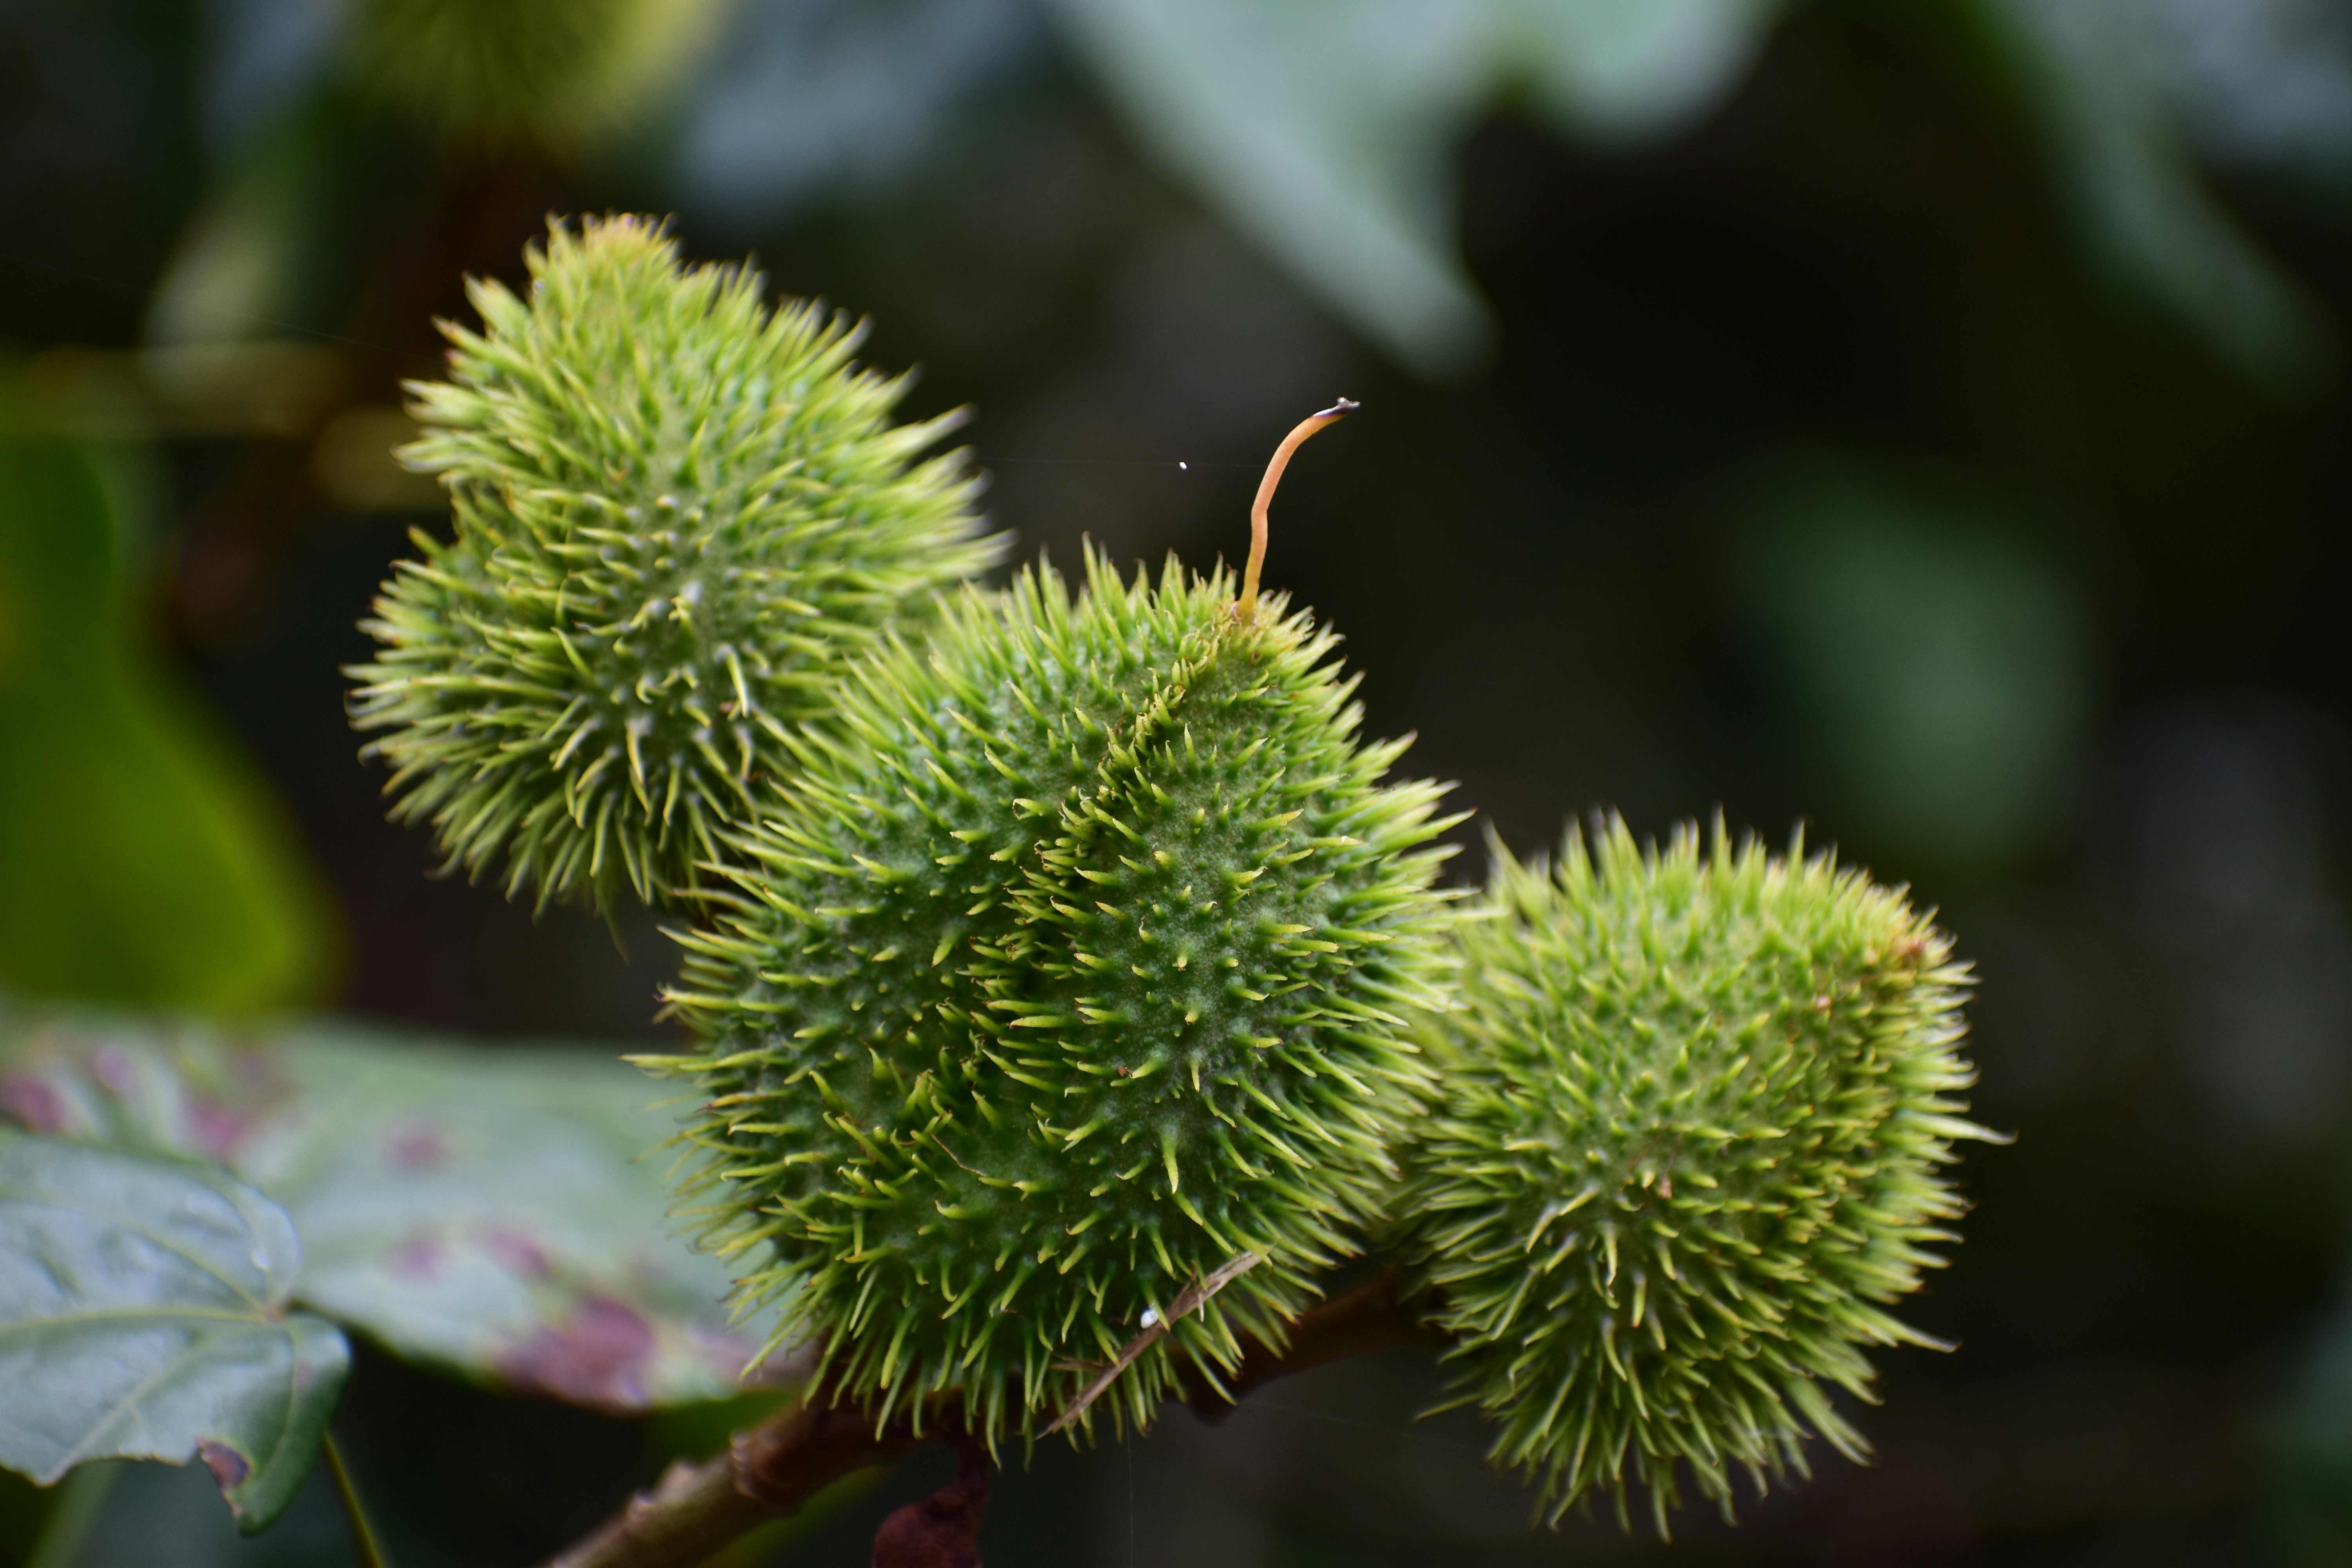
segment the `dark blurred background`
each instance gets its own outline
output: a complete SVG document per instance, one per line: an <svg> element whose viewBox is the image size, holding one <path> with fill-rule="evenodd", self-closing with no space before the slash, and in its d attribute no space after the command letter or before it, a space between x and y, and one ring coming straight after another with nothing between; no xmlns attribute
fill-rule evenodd
<svg viewBox="0 0 2352 1568"><path fill-rule="evenodd" d="M371 595L413 529L447 526L432 488L394 466L403 379L436 373L436 314L467 320L464 274L514 279L550 213L667 213L696 258L756 258L775 288L873 317L872 363L919 369L910 414L969 405L995 522L1068 566L1089 538L1122 562L1238 557L1257 469L1289 423L1344 393L1366 406L1294 464L1277 507L1269 574L1346 633L1373 733L1418 732L1411 760L1522 852L1600 806L1653 835L1695 816L1837 850L1938 907L1979 969L1977 1116L2018 1139L1969 1157L1967 1241L1908 1316L1958 1350L1889 1353L1868 1469L1822 1451L1814 1479L1658 1544L1602 1521L1529 1531L1527 1493L1486 1473L1467 1419L1414 1420L1438 1380L1406 1355L1279 1384L1218 1428L1178 1413L1132 1450L1048 1451L1005 1479L983 1544L997 1565L1300 1564L2352 1563L2352 928L2346 911L2352 551L2352 5L2339 0L0 0L0 984L16 992L226 1014L326 1007L436 1029L642 1047L673 950L651 924L530 910L436 871L427 839L390 826L341 706ZM404 1564L521 1564L561 1545L698 1433L489 1396L365 1352L340 1426ZM325 1497L241 1542L203 1475L146 1467L117 1490L82 1564L331 1564L350 1560ZM880 1512L942 1480L919 1464L744 1562L856 1565Z"/></svg>

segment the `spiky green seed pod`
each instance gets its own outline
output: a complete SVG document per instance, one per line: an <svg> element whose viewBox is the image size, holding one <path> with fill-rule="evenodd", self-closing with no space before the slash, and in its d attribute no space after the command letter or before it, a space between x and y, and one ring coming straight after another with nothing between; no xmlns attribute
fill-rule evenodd
<svg viewBox="0 0 2352 1568"><path fill-rule="evenodd" d="M1433 784L1380 783L1404 743L1359 744L1352 684L1332 662L1333 637L1276 604L1244 616L1226 576L1122 580L1097 556L1076 605L1050 569L1024 574L1001 599L962 596L922 652L902 647L862 668L843 694L844 739L806 742L803 777L751 839L739 897L712 930L695 935L675 1005L708 1043L666 1068L694 1078L710 1098L692 1137L709 1155L701 1179L711 1235L744 1259L746 1290L783 1303L783 1333L818 1335L829 1384L879 1415L940 1390L961 1391L972 1428L991 1439L1046 1426L1101 1364L1185 1290L1245 1253L1263 1258L1127 1370L1100 1404L1121 1426L1148 1418L1179 1363L1232 1364L1237 1327L1274 1337L1310 1295L1309 1274L1347 1253L1391 1173L1388 1150L1422 1080L1401 1016L1423 1005L1444 922Z"/></svg>
<svg viewBox="0 0 2352 1568"><path fill-rule="evenodd" d="M1398 1213L1443 1326L1454 1337L1458 1395L1500 1425L1491 1457L1538 1479L1552 1519L1592 1491L1612 1494L1622 1521L1629 1479L1645 1484L1661 1533L1677 1500L1676 1461L1727 1511L1733 1466L1757 1480L1802 1467L1808 1428L1854 1458L1865 1443L1829 1403L1832 1386L1869 1398L1865 1346L1933 1343L1881 1309L1914 1289L1962 1205L1946 1177L1955 1141L1990 1136L1963 1118L1962 966L1951 961L1949 940L1899 895L1827 858L1781 858L1685 827L1663 852L1641 848L1614 819L1590 846L1572 832L1552 872L1497 852L1488 918L1462 926L1457 1003L1428 1029L1444 1094L1439 1113L1412 1147Z"/></svg>
<svg viewBox="0 0 2352 1568"><path fill-rule="evenodd" d="M934 591L986 568L1001 547L980 534L963 453L917 460L956 420L892 426L888 416L906 387L852 363L860 331L803 301L766 308L756 272L681 263L659 225L622 217L551 229L546 247L527 255L533 281L527 301L492 281L471 286L484 331L453 328L452 380L411 385L428 433L402 455L449 488L457 527L449 543L416 535L421 559L401 563L364 626L384 647L377 662L354 668L353 719L393 765L397 817L431 823L451 861L478 872L503 851L509 892L536 884L541 900L583 894L607 908L625 883L648 902L694 882L722 826L753 809L756 780L787 772L793 731L827 712L843 669L887 628L928 618Z"/></svg>
<svg viewBox="0 0 2352 1568"><path fill-rule="evenodd" d="M725 0L364 0L353 19L350 61L362 88L420 116L452 138L478 142L530 142L557 149L627 123L676 83L731 6Z"/></svg>

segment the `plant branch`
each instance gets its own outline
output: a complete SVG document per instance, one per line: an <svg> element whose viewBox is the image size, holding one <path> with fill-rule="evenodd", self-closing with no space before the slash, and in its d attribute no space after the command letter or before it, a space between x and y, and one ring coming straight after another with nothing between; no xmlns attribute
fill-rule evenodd
<svg viewBox="0 0 2352 1568"><path fill-rule="evenodd" d="M1187 1378L1184 1403L1204 1420L1220 1422L1248 1394L1271 1381L1354 1356L1409 1346L1434 1347L1444 1344L1444 1337L1424 1323L1421 1313L1403 1299L1397 1273L1388 1270L1301 1314L1279 1350L1254 1338L1244 1340L1244 1356L1236 1371L1212 1383L1198 1374Z"/></svg>
<svg viewBox="0 0 2352 1568"><path fill-rule="evenodd" d="M58 1486L47 1519L23 1568L74 1568L113 1488L129 1467L128 1460L100 1460L79 1465Z"/></svg>
<svg viewBox="0 0 2352 1568"><path fill-rule="evenodd" d="M345 1518L355 1556L361 1568L389 1568L389 1562L371 1525L349 1470L334 1437L331 1432L322 1437L322 1456Z"/></svg>
<svg viewBox="0 0 2352 1568"><path fill-rule="evenodd" d="M815 1408L802 1404L734 1436L727 1452L699 1465L675 1463L651 1491L637 1494L599 1529L551 1561L547 1568L692 1568L772 1517L793 1512L824 1487L858 1469L888 1462L920 1442L954 1436L953 1426L936 1428L919 1439L904 1423L877 1429L870 1418L850 1407Z"/></svg>
<svg viewBox="0 0 2352 1568"><path fill-rule="evenodd" d="M772 1517L793 1511L824 1487L858 1469L889 1462L912 1447L937 1441L969 1445L959 1413L950 1406L927 1411L920 1436L902 1419L878 1430L871 1418L847 1407L817 1408L798 1405L734 1436L729 1451L699 1465L674 1464L652 1490L638 1494L602 1527L546 1564L546 1568L692 1568ZM1352 1356L1401 1346L1438 1342L1401 1295L1396 1276L1385 1273L1300 1315L1282 1349L1248 1339L1236 1372L1214 1381L1188 1379L1182 1401L1208 1420L1219 1419L1251 1391L1279 1377ZM984 1500L983 1482L967 1494Z"/></svg>

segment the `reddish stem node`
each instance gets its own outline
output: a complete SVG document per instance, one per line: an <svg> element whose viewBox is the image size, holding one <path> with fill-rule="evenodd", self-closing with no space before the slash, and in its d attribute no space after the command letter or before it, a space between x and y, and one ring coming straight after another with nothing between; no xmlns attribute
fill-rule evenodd
<svg viewBox="0 0 2352 1568"><path fill-rule="evenodd" d="M967 1438L961 1443L958 1472L953 1481L929 1497L892 1512L876 1533L871 1568L982 1568L976 1538L989 1499L991 1463L983 1446Z"/></svg>

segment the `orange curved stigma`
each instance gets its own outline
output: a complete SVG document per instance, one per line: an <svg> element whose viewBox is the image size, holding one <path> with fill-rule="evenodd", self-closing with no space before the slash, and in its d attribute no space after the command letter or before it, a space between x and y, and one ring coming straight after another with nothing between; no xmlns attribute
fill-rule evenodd
<svg viewBox="0 0 2352 1568"><path fill-rule="evenodd" d="M1245 619L1254 616L1261 572L1268 539L1268 507L1293 452L1309 437L1360 407L1357 402L1340 396L1332 407L1309 416L1288 433L1272 458L1258 488L1252 510L1252 541L1237 605L1237 615Z"/></svg>

